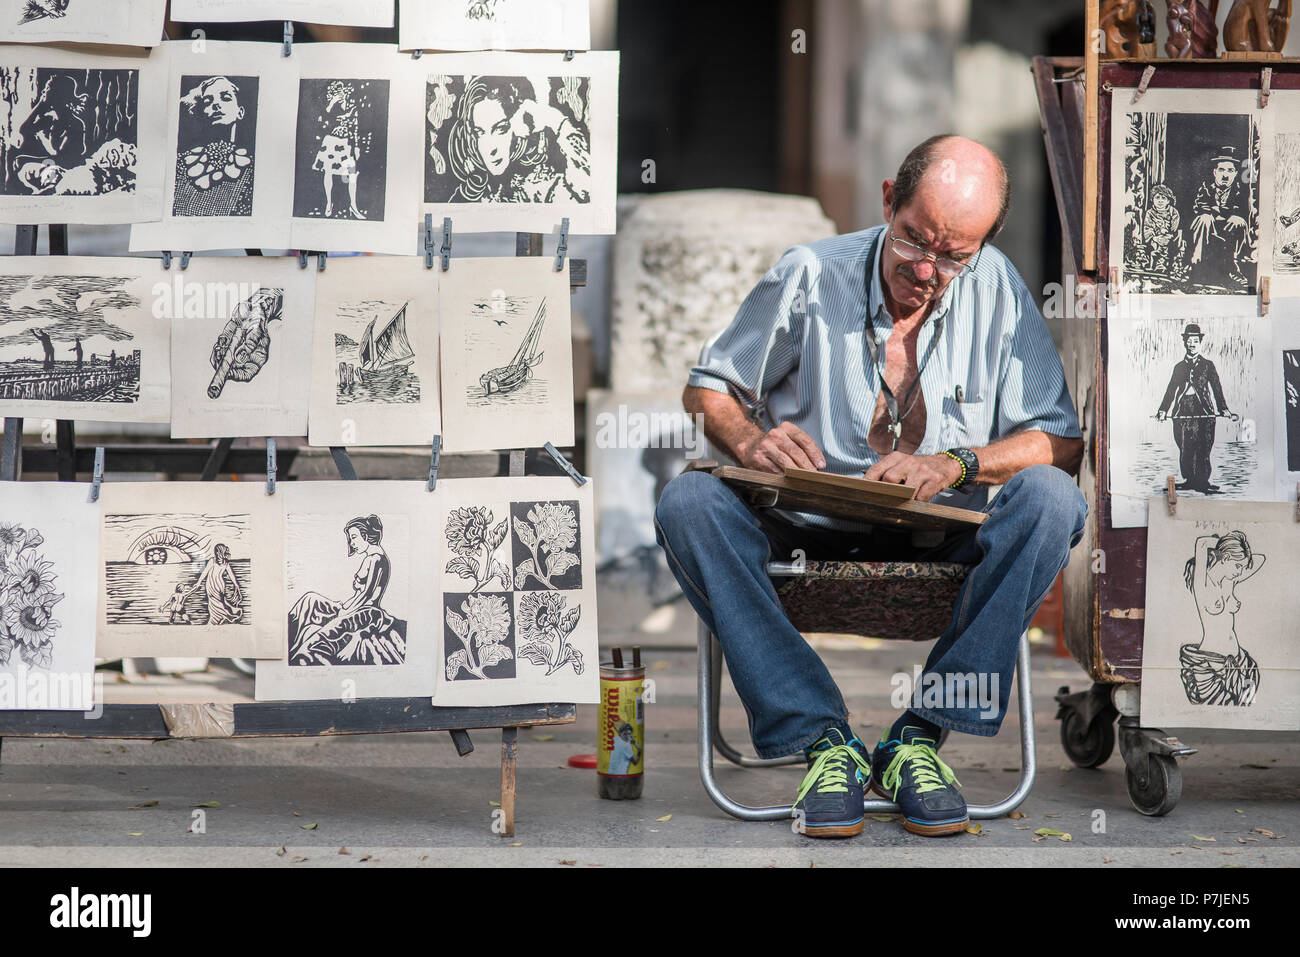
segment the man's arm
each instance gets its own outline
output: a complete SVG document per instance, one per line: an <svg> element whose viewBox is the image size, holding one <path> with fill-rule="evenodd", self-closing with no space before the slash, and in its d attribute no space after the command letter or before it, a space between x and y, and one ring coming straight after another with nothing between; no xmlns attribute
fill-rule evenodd
<svg viewBox="0 0 1300 957"><path fill-rule="evenodd" d="M740 403L732 395L700 387L687 386L683 395L683 405L688 413L702 415L705 434L711 443L747 468L779 474L788 466L810 469L820 469L826 466L824 457L813 439L792 423L783 423L767 433L748 417Z"/></svg>

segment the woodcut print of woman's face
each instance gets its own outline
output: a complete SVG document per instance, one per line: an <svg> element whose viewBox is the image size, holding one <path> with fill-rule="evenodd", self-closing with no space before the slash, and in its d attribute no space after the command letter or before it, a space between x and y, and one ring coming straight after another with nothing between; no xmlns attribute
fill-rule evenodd
<svg viewBox="0 0 1300 957"><path fill-rule="evenodd" d="M244 111L238 100L238 92L232 82L223 77L212 82L203 92L198 101L199 108L205 117L215 126L230 126L244 117Z"/></svg>
<svg viewBox="0 0 1300 957"><path fill-rule="evenodd" d="M494 176L501 176L509 165L513 138L510 121L499 101L486 98L475 105L472 112L472 132L481 160L489 173Z"/></svg>

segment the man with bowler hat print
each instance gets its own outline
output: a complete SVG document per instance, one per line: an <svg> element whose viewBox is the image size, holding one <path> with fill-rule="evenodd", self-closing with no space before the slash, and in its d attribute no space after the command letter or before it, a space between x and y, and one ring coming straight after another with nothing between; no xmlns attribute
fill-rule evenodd
<svg viewBox="0 0 1300 957"><path fill-rule="evenodd" d="M1199 185L1193 206L1190 229L1192 244L1190 264L1208 280L1231 289L1245 290L1250 282L1241 271L1239 263L1246 250L1249 213L1249 193L1240 176L1241 164L1234 147L1222 147L1210 160L1210 176Z"/></svg>
<svg viewBox="0 0 1300 957"><path fill-rule="evenodd" d="M1214 444L1217 416L1226 416L1237 422L1239 415L1229 412L1215 364L1200 354L1203 338L1202 329L1195 323L1184 326L1182 336L1186 356L1176 364L1156 417L1160 421L1172 419L1174 440L1180 450L1180 467L1184 481L1177 484L1176 488L1211 494L1219 492L1219 486L1210 483L1211 453Z"/></svg>

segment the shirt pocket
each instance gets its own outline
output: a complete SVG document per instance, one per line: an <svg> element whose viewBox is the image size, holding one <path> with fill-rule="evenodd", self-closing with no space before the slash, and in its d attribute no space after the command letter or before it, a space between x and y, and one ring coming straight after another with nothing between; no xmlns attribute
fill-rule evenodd
<svg viewBox="0 0 1300 957"><path fill-rule="evenodd" d="M979 448L988 444L991 432L992 404L980 398L970 401L958 402L953 396L946 396L943 404L940 449L959 447Z"/></svg>

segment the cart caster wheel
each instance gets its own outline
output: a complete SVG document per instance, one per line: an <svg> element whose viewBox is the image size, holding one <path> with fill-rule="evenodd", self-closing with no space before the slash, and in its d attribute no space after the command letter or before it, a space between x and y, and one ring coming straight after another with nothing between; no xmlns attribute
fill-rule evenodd
<svg viewBox="0 0 1300 957"><path fill-rule="evenodd" d="M1115 727L1109 716L1096 715L1090 723L1086 723L1082 713L1071 709L1061 720L1060 737L1063 749L1075 766L1082 768L1095 768L1106 762L1113 752L1115 743Z"/></svg>
<svg viewBox="0 0 1300 957"><path fill-rule="evenodd" d="M1180 799L1182 784L1181 771L1174 757L1160 754L1149 754L1148 759L1148 772L1145 784L1141 783L1131 769L1126 767L1126 783L1131 802L1137 811L1147 816L1162 816L1172 811Z"/></svg>

